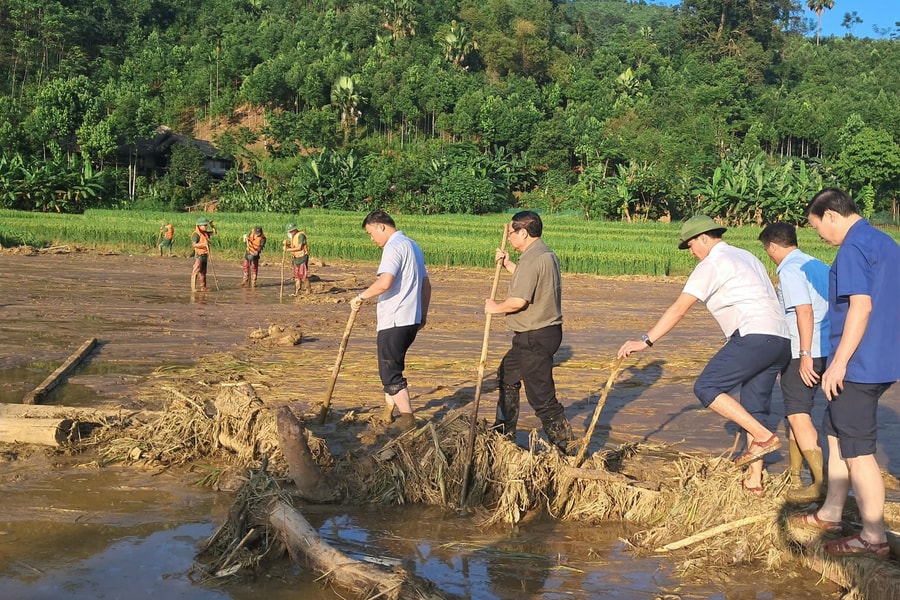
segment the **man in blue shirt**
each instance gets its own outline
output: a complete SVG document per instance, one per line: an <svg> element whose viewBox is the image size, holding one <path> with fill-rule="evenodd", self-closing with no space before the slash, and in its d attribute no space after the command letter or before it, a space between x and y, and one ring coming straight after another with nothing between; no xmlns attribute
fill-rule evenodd
<svg viewBox="0 0 900 600"><path fill-rule="evenodd" d="M829 447L828 488L825 501L816 512L795 516L793 523L832 533L840 532L844 504L852 486L863 524L860 534L826 543L825 551L833 555L871 555L886 558L890 552L884 525L884 482L875 457L877 436L877 404L881 396L900 376L900 360L896 357L900 344L900 287L900 246L886 234L877 230L859 215L854 201L847 193L835 188L826 188L814 196L806 211L810 224L824 241L840 248L830 271L829 310L831 347L827 367L821 379L821 387L829 401L824 422Z"/></svg>

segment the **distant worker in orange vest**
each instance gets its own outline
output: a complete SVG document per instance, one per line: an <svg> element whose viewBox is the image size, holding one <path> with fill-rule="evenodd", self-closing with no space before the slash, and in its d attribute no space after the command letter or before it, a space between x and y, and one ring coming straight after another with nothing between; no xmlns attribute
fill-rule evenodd
<svg viewBox="0 0 900 600"><path fill-rule="evenodd" d="M312 292L308 269L309 253L308 239L305 232L299 230L295 223L291 223L286 226L287 238L283 243L283 249L291 253L292 259L293 271L295 290L292 296L299 296L303 286L303 282L306 282L307 294Z"/></svg>
<svg viewBox="0 0 900 600"><path fill-rule="evenodd" d="M260 255L266 244L267 239L261 226L255 226L250 233L243 236L243 240L246 244L246 252L242 263L243 273L243 278L241 282L241 287L246 287L249 283L252 287L256 286L258 274Z"/></svg>
<svg viewBox="0 0 900 600"><path fill-rule="evenodd" d="M160 229L160 234L161 238L158 245L159 251L159 256L162 256L165 248L166 251L166 255L171 257L172 253L174 238L174 227L168 220Z"/></svg>
<svg viewBox="0 0 900 600"><path fill-rule="evenodd" d="M195 292L196 286L196 280L199 275L199 287L200 291L207 291L206 280L206 276L209 253L209 241L211 236L217 233L216 229L212 221L204 217L197 220L195 229L191 237L191 241L194 252L194 263L192 271L191 284L191 290Z"/></svg>

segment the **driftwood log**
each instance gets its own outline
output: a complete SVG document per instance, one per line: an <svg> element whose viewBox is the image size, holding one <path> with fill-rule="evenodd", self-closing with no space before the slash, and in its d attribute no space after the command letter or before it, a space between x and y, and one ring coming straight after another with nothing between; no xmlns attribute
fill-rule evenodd
<svg viewBox="0 0 900 600"><path fill-rule="evenodd" d="M289 478L294 482L298 495L309 502L320 503L336 502L340 497L340 493L331 486L314 459L307 442L307 434L304 426L293 414L288 407L284 406L276 412L276 421L279 441L282 453L288 466Z"/></svg>
<svg viewBox="0 0 900 600"><path fill-rule="evenodd" d="M52 373L36 388L22 399L24 404L37 404L41 402L45 396L61 382L71 371L75 369L82 360L84 360L97 345L97 338L90 338L59 367Z"/></svg>
<svg viewBox="0 0 900 600"><path fill-rule="evenodd" d="M87 407L76 407L37 405L0 404L0 443L21 443L51 446L59 446L67 443L76 442L104 423L119 422L135 418L150 420L161 414L143 411L128 411L120 409L102 409Z"/></svg>
<svg viewBox="0 0 900 600"><path fill-rule="evenodd" d="M71 419L45 418L12 419L0 417L0 442L33 444L51 446L57 446L80 440L80 431L79 424Z"/></svg>
<svg viewBox="0 0 900 600"><path fill-rule="evenodd" d="M327 544L299 512L286 502L279 500L274 502L269 513L269 524L275 529L294 561L310 566L323 578L335 585L353 592L359 597L372 599L399 600L423 600L452 598L436 591L430 583L399 568L389 572L380 567L351 558Z"/></svg>

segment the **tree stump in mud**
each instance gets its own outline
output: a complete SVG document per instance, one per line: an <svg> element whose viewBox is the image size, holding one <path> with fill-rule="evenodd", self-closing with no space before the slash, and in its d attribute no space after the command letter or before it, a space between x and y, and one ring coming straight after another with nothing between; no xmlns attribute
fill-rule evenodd
<svg viewBox="0 0 900 600"><path fill-rule="evenodd" d="M278 437L282 453L288 466L289 476L296 486L298 495L308 501L316 503L324 503L337 501L340 497L340 493L329 484L313 457L307 442L307 434L304 426L293 414L288 407L284 406L277 411L276 418Z"/></svg>

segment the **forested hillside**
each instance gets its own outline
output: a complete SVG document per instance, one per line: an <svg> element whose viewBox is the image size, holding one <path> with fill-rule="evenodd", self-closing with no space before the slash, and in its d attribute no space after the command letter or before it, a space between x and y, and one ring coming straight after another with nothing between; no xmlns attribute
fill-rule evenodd
<svg viewBox="0 0 900 600"><path fill-rule="evenodd" d="M216 199L221 210L293 211L312 206L357 210L381 207L404 212L486 212L524 205L548 211L569 210L597 219L677 219L702 209L735 224L799 218L810 195L827 184L851 189L867 213L895 214L900 178L900 40L816 37L814 0L686 0L677 8L619 0L127 0L4 0L0 5L0 196L3 207L77 212L92 206L180 209ZM204 168L204 152L188 142L174 145L163 169L152 170L140 161L140 140L152 138L162 125L183 136L207 139L236 164L221 180Z"/></svg>

